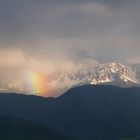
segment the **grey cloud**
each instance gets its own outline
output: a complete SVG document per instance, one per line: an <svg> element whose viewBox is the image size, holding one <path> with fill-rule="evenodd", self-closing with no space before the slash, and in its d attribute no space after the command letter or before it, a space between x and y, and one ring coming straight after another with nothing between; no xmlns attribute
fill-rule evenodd
<svg viewBox="0 0 140 140"><path fill-rule="evenodd" d="M84 58L93 59L95 58L99 60L112 61L116 60L121 61L127 61L130 59L138 58L139 53L136 53L140 51L139 43L140 33L139 34L140 16L139 14L140 10L140 0L58 0L39 0L41 1L33 0L0 0L0 36L1 48L19 48L24 54L40 61L48 59L56 61L54 58L61 61L63 59L74 61L79 61Z"/></svg>

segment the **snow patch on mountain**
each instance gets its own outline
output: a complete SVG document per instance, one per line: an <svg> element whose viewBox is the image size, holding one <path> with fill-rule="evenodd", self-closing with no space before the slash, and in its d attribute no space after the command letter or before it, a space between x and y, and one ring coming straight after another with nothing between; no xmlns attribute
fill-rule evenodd
<svg viewBox="0 0 140 140"><path fill-rule="evenodd" d="M123 65L119 63L111 63L107 64L102 64L96 67L84 70L82 70L72 73L69 74L67 73L60 74L57 78L58 78L57 80L61 82L67 80L65 79L70 79L70 81L76 81L83 82L91 84L97 84L107 82L111 82L119 79L125 82L126 82L130 81L134 83L138 83L138 81L135 76L135 73L130 69L132 68Z"/></svg>
<svg viewBox="0 0 140 140"><path fill-rule="evenodd" d="M100 64L96 65L82 68L71 71L69 71L69 72L65 70L61 71L62 72L56 71L56 72L46 76L48 88L51 88L48 90L51 90L53 95L59 95L59 93L61 94L65 91L69 89L74 86L86 85L89 84L94 85L99 84L103 84L119 83L124 82L122 83L128 84L133 86L133 84L139 84L139 82L136 77L136 73L131 69L133 68L124 65L120 63L112 62L114 63L110 63ZM0 90L3 91L10 91L15 92L13 91L19 92L32 93L34 92L30 91L32 89L27 88L26 83L27 81L21 80L23 79L18 80L14 79L10 80L7 79L5 82L4 80L0 82Z"/></svg>

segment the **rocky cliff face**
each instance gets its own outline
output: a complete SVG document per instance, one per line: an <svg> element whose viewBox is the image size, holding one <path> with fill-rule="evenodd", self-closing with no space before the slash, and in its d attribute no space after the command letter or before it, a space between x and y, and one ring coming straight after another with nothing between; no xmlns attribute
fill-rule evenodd
<svg viewBox="0 0 140 140"><path fill-rule="evenodd" d="M102 64L96 67L88 69L89 70L80 70L76 72L70 73L59 73L55 80L59 81L60 83L68 80L72 81L76 83L76 82L90 84L97 84L109 82L112 82L116 80L121 80L127 83L128 82L130 81L134 83L138 83L138 81L135 77L135 73L133 72L132 72L131 68L130 68L119 63L110 63L108 64Z"/></svg>

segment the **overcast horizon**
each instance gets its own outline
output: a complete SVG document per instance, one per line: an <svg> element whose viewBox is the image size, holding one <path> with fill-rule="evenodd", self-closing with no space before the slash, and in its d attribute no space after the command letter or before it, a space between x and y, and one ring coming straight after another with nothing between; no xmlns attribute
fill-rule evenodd
<svg viewBox="0 0 140 140"><path fill-rule="evenodd" d="M32 66L32 61L42 63L39 61L47 62L47 61L51 62L69 60L70 61L80 61L84 59L93 59L99 61L118 61L126 63L139 63L140 39L139 41L140 34L139 30L140 16L139 14L140 10L140 1L138 0L78 0L58 0L60 1L52 0L48 0L46 1L42 0L38 1L28 0L0 0L0 10L1 8L0 17L1 22L0 25L0 55L4 61L2 63L0 60L0 65L23 65L28 62Z"/></svg>
<svg viewBox="0 0 140 140"><path fill-rule="evenodd" d="M8 76L20 80L21 75L27 76L30 72L45 74L53 73L64 70L73 71L80 67L94 66L100 63L117 62L125 64L140 64L140 54L139 56L140 48L140 27L139 29L140 21L140 0L0 0L0 72L0 78Z"/></svg>

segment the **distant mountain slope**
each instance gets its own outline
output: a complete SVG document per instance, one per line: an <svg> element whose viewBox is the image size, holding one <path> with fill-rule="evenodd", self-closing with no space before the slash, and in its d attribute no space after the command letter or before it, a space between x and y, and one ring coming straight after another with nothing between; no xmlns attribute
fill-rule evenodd
<svg viewBox="0 0 140 140"><path fill-rule="evenodd" d="M56 128L66 134L70 135L75 136L81 140L87 140L85 139L91 140L100 136L104 138L111 139L111 140L117 137L126 136L136 136L140 135L140 88L120 88L109 86L82 86L80 87L74 88L70 90L61 96L57 99L49 113L48 122L52 128ZM57 116L57 119L54 117Z"/></svg>
<svg viewBox="0 0 140 140"><path fill-rule="evenodd" d="M129 82L137 84L138 82L138 81L135 76L136 76L134 72L132 71L130 67L123 65L120 63L108 63L104 64L101 64L95 67L95 66L90 68L84 69L71 73L65 73L65 72L58 75L57 80L59 80L61 82L67 80L76 81L84 85L85 84L92 84L94 85L104 83L109 83L120 80L121 81L125 82L125 83Z"/></svg>
<svg viewBox="0 0 140 140"><path fill-rule="evenodd" d="M86 85L84 86L78 87L71 89L59 97L57 98L44 98L35 96L31 96L15 94L0 94L0 114L14 116L32 120L37 121L48 126L48 127L56 130L67 136L76 138L78 140L93 140L99 139L106 140L104 139L111 140L115 140L121 137L131 137L140 136L140 87L125 88L121 88L112 86L98 85L95 86L91 85Z"/></svg>
<svg viewBox="0 0 140 140"><path fill-rule="evenodd" d="M16 118L12 117L5 117L0 116L0 139L3 140L71 140L66 137L65 137L54 131L49 129L45 126L44 126L32 121L21 119Z"/></svg>
<svg viewBox="0 0 140 140"><path fill-rule="evenodd" d="M88 66L78 68L74 68L74 70L69 71L65 69L62 71L57 70L53 73L52 73L45 75L37 75L45 80L42 81L47 84L47 86L45 85L39 94L48 96L49 96L51 92L54 96L60 95L63 91L66 91L71 88L75 86L91 84L93 85L100 84L105 84L119 86L129 87L136 86L140 85L140 83L138 79L139 67L137 66L132 66L132 68L128 66L115 62L111 62L113 63L107 63L95 65L89 64L86 65ZM2 77L0 76L1 81L0 82L0 91L2 92L6 92L6 93L10 91L18 93L28 93L32 94L36 93L36 90L35 92L33 87L32 89L29 83L25 77L20 77L18 78L17 76L13 75L11 77L2 75ZM47 94L49 90L49 95Z"/></svg>

